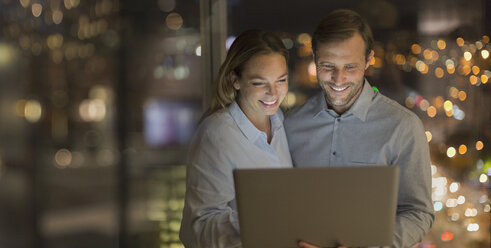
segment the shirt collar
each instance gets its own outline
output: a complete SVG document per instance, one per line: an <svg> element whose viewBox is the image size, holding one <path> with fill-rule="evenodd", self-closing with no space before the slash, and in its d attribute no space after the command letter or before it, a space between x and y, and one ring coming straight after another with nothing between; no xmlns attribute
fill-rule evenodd
<svg viewBox="0 0 491 248"><path fill-rule="evenodd" d="M347 113L351 113L361 120L364 121L366 120L366 117L372 101L374 97L376 94L375 90L373 89L366 79L365 79L363 88L361 93L349 110L348 109Z"/></svg>
<svg viewBox="0 0 491 248"><path fill-rule="evenodd" d="M236 101L234 101L228 106L228 111L237 125L241 131L248 139L252 141L256 140L259 136L266 136L266 134L255 127L253 123L251 122L240 108ZM273 135L276 131L282 127L282 121L276 112L274 115L270 116L271 124L271 128ZM278 111L282 111L279 108Z"/></svg>
<svg viewBox="0 0 491 248"><path fill-rule="evenodd" d="M352 114L361 120L365 122L367 114L371 102L376 93L366 79L365 79L362 91L351 107L344 115ZM327 104L325 100L325 94L322 89L319 94L315 95L311 104L313 104L314 112L313 110L314 116L312 117L317 117L320 113L328 110Z"/></svg>

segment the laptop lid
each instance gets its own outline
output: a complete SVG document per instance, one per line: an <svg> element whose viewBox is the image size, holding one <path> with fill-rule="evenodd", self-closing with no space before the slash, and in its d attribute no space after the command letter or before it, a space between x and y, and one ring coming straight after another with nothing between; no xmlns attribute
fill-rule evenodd
<svg viewBox="0 0 491 248"><path fill-rule="evenodd" d="M364 246L376 246L391 245L393 241L393 232L395 221L399 175L399 168L395 166L364 166L360 167L291 168L271 169L240 169L234 170L234 177L242 243L244 248L277 247L297 247L298 240L303 240L322 247L335 247L340 244L351 247Z"/></svg>

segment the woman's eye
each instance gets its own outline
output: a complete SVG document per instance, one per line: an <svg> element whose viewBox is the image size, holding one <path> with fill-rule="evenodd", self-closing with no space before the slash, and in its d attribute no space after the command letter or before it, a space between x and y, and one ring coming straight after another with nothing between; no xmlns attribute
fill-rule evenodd
<svg viewBox="0 0 491 248"><path fill-rule="evenodd" d="M261 82L252 82L252 85L255 86L261 86L264 84Z"/></svg>
<svg viewBox="0 0 491 248"><path fill-rule="evenodd" d="M287 79L285 78L283 79L279 79L278 82L282 83L287 82Z"/></svg>

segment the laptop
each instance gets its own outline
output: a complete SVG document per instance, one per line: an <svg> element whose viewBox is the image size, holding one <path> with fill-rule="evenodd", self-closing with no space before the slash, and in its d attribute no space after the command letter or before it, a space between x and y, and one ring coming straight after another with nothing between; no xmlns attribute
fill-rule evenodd
<svg viewBox="0 0 491 248"><path fill-rule="evenodd" d="M396 211L399 176L399 166L372 166L352 167L253 169L237 169L233 172L234 178L242 244L244 248L282 248L297 247L298 241L303 240L321 247L334 247L341 245L351 247L392 245Z"/></svg>

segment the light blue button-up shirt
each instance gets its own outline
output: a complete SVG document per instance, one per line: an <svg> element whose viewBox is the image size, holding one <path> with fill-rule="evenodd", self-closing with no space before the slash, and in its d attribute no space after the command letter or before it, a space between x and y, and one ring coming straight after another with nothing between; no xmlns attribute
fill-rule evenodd
<svg viewBox="0 0 491 248"><path fill-rule="evenodd" d="M186 247L241 247L237 209L232 170L238 168L268 168L292 167L287 140L283 126L283 116L280 110L270 117L272 132L272 139L269 145L267 141L267 135L256 128L245 115L235 101L230 106L215 113L205 119L199 126L193 139L189 153L187 169L187 187L180 234L181 240Z"/></svg>
<svg viewBox="0 0 491 248"><path fill-rule="evenodd" d="M431 178L429 149L422 123L415 114L392 100L373 90L366 80L360 95L348 111L340 115L326 105L324 92L321 92L308 100L305 104L294 110L286 118L284 123L288 138L292 159L295 166L303 167L383 165L400 165L400 182L398 196L397 212L393 247L402 248L410 247L423 239L433 223L434 217L431 195Z"/></svg>

